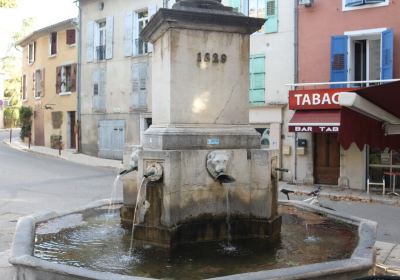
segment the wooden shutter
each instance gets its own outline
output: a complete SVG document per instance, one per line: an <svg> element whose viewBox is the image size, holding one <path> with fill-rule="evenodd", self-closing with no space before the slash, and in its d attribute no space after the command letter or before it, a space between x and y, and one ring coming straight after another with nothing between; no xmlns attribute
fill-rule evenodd
<svg viewBox="0 0 400 280"><path fill-rule="evenodd" d="M133 41L132 43L133 37L133 12L131 11L129 12L127 12L124 19L124 55L127 56L132 56L133 52Z"/></svg>
<svg viewBox="0 0 400 280"><path fill-rule="evenodd" d="M265 2L266 20L267 20L265 24L265 33L270 33L277 32L278 30L278 4L277 0L266 0Z"/></svg>
<svg viewBox="0 0 400 280"><path fill-rule="evenodd" d="M250 103L265 103L265 55L252 55L250 58L250 95L249 97Z"/></svg>
<svg viewBox="0 0 400 280"><path fill-rule="evenodd" d="M66 44L69 45L75 44L76 40L76 36L75 29L70 29L66 30Z"/></svg>
<svg viewBox="0 0 400 280"><path fill-rule="evenodd" d="M62 80L61 75L61 71L62 67L56 67L56 92L58 95L61 91L61 84Z"/></svg>
<svg viewBox="0 0 400 280"><path fill-rule="evenodd" d="M347 51L348 37L343 35L337 36L331 36L331 50L330 81L333 82L347 81L347 75L348 69L347 64ZM331 88L336 88L345 87L345 84L340 84L336 85L331 85Z"/></svg>
<svg viewBox="0 0 400 280"><path fill-rule="evenodd" d="M139 29L138 18L138 14L139 13L135 12L133 14L133 50L133 55L138 55L139 49Z"/></svg>
<svg viewBox="0 0 400 280"><path fill-rule="evenodd" d="M113 28L114 30L113 23L113 16L107 16L106 21L106 45L105 58L107 59L111 59L113 56Z"/></svg>
<svg viewBox="0 0 400 280"><path fill-rule="evenodd" d="M35 72L33 72L32 77L32 89L34 97L36 97L35 94L35 86L36 88L35 79Z"/></svg>
<svg viewBox="0 0 400 280"><path fill-rule="evenodd" d="M93 21L89 21L87 25L87 34L86 39L87 39L86 43L86 47L87 51L86 58L87 62L93 62L94 58L94 36L95 22Z"/></svg>
<svg viewBox="0 0 400 280"><path fill-rule="evenodd" d="M45 68L42 68L41 71L41 79L40 83L41 91L41 96L44 97L45 93Z"/></svg>
<svg viewBox="0 0 400 280"><path fill-rule="evenodd" d="M393 77L393 32L392 28L382 32L381 41L381 79L392 79Z"/></svg>
<svg viewBox="0 0 400 280"><path fill-rule="evenodd" d="M77 65L76 63L71 65L71 92L76 92L76 87L77 69Z"/></svg>

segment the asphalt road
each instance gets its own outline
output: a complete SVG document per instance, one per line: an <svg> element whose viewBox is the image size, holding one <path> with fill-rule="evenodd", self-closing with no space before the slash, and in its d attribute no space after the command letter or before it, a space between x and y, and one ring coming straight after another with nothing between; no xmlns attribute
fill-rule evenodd
<svg viewBox="0 0 400 280"><path fill-rule="evenodd" d="M10 248L16 223L19 217L34 213L52 211L61 211L73 209L87 204L93 201L110 197L113 181L118 171L110 168L92 167L69 162L61 159L39 155L28 152L15 150L3 143L3 139L8 137L8 132L0 131L0 252Z"/></svg>

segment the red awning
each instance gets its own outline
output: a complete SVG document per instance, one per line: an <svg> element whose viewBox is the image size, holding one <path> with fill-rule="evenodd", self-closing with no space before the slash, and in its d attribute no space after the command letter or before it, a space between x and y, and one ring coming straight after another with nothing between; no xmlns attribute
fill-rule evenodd
<svg viewBox="0 0 400 280"><path fill-rule="evenodd" d="M296 111L289 123L289 132L303 132L326 133L335 133L339 132L340 122L341 117L340 114L340 110L300 110Z"/></svg>

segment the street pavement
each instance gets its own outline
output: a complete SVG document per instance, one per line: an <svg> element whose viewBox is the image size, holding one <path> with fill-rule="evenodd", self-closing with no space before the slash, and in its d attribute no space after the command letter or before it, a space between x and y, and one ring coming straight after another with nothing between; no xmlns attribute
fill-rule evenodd
<svg viewBox="0 0 400 280"><path fill-rule="evenodd" d="M122 166L120 161L102 159L79 154L72 150L63 150L60 156L57 150L41 147L32 146L29 148L17 138L13 138L10 145L9 140L8 130L0 130L0 267L1 279L12 279L12 267L8 264L7 260L17 219L22 216L28 215L32 213L52 211L63 211L83 206L93 201L110 197L113 180ZM378 222L377 242L375 246L377 250L377 268L379 273L386 274L400 275L400 229L400 198L375 194L368 195L363 191L326 187L322 188L320 200L321 204L347 214L373 220ZM281 182L280 187L296 191L292 199L303 199L313 188L312 186L292 185ZM287 199L281 193L279 199Z"/></svg>

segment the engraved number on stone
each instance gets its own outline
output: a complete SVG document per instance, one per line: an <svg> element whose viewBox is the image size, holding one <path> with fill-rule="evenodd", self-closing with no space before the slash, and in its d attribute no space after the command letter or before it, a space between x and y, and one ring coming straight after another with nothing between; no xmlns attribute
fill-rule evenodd
<svg viewBox="0 0 400 280"><path fill-rule="evenodd" d="M206 53L204 57L204 61L206 62L209 62L210 60L210 53Z"/></svg>
<svg viewBox="0 0 400 280"><path fill-rule="evenodd" d="M226 54L222 54L221 57L221 63L225 63L227 59L227 58Z"/></svg>
<svg viewBox="0 0 400 280"><path fill-rule="evenodd" d="M197 62L201 62L202 58L201 53L200 51L197 55Z"/></svg>
<svg viewBox="0 0 400 280"><path fill-rule="evenodd" d="M219 58L217 53L214 53L213 56L212 63L219 63Z"/></svg>

